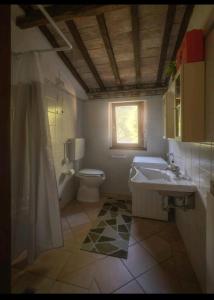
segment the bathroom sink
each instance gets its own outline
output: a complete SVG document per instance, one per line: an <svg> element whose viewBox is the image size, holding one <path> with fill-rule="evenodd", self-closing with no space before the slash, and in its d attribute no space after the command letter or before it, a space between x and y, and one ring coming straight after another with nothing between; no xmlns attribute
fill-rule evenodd
<svg viewBox="0 0 214 300"><path fill-rule="evenodd" d="M133 169L131 174L129 182L130 182L130 187L138 186L148 190L154 190L159 192L163 195L172 196L185 196L196 191L196 186L190 179L183 176L178 178L171 170L163 170L152 168L148 168L138 167L138 168L134 166L134 171Z"/></svg>

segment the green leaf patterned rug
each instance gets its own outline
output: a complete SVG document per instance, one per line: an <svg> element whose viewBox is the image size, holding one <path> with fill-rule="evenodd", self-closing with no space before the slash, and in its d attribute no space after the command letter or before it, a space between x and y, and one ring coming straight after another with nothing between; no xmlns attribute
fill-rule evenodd
<svg viewBox="0 0 214 300"><path fill-rule="evenodd" d="M131 201L119 200L112 199L105 202L102 208L97 217L97 218L82 244L81 250L103 254L116 257L121 258L127 259L128 253L128 248L130 233L132 219L131 212Z"/></svg>

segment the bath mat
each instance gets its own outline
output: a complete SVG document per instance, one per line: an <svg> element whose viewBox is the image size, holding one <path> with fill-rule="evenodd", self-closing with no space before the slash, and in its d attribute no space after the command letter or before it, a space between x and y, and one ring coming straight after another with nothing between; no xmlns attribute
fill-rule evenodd
<svg viewBox="0 0 214 300"><path fill-rule="evenodd" d="M128 248L132 218L131 213L131 201L119 200L114 199L112 200L107 200L104 204L102 208L97 217L97 218L82 244L81 249L86 251L93 252L110 256L127 259L128 253Z"/></svg>

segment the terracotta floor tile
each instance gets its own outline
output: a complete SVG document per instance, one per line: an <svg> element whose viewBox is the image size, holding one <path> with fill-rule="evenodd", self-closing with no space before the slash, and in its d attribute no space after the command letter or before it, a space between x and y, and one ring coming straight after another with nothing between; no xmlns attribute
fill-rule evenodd
<svg viewBox="0 0 214 300"><path fill-rule="evenodd" d="M71 250L78 249L78 251L81 247L82 243L83 242L92 226L91 222L86 224L74 227L72 227L71 232L66 235L66 239L64 241L64 249L68 251L73 251Z"/></svg>
<svg viewBox="0 0 214 300"><path fill-rule="evenodd" d="M79 240L83 240L85 238L92 226L92 222L81 225L77 226L71 228L71 230L75 239Z"/></svg>
<svg viewBox="0 0 214 300"><path fill-rule="evenodd" d="M165 239L169 242L173 241L177 241L177 240L181 239L180 233L179 232L175 223L168 223L168 227L167 225L164 230L156 234L158 235Z"/></svg>
<svg viewBox="0 0 214 300"><path fill-rule="evenodd" d="M85 210L85 212L91 221L95 221L96 220L98 215L100 211L100 209L95 208L93 209L89 209Z"/></svg>
<svg viewBox="0 0 214 300"><path fill-rule="evenodd" d="M53 285L50 290L50 293L53 294L74 294L78 293L79 294L83 294L88 293L88 290L83 288L79 287L69 284L58 281L55 281Z"/></svg>
<svg viewBox="0 0 214 300"><path fill-rule="evenodd" d="M143 246L158 262L160 262L169 258L172 256L172 252L171 245L166 241L158 236L154 235L140 242L139 244Z"/></svg>
<svg viewBox="0 0 214 300"><path fill-rule="evenodd" d="M24 293L26 289L39 290L44 291L42 290L49 291L54 282L52 279L41 276L36 275L28 272L24 272L15 282L15 283L12 288L12 293Z"/></svg>
<svg viewBox="0 0 214 300"><path fill-rule="evenodd" d="M83 210L80 204L75 201L71 203L70 203L67 205L62 209L61 210L61 215L62 217L66 217L76 213L81 213Z"/></svg>
<svg viewBox="0 0 214 300"><path fill-rule="evenodd" d="M44 276L49 278L56 279L57 276L61 269L67 261L71 254L68 252L61 250L52 250L47 252L46 252L39 257L34 263L26 268L27 271Z"/></svg>
<svg viewBox="0 0 214 300"><path fill-rule="evenodd" d="M140 241L145 239L154 234L159 232L165 228L166 224L163 222L144 219L142 219L142 218L138 220L131 225L131 234L134 238L135 240Z"/></svg>
<svg viewBox="0 0 214 300"><path fill-rule="evenodd" d="M187 256L185 247L175 224L170 223L139 218L133 218L129 243L128 259L127 260L80 250L81 244L87 235L103 204L106 199L102 197L100 203L79 203L76 201L71 203L61 211L64 242L64 247L59 249L49 251L44 253L35 261L33 265L26 267L26 262L23 257L17 261L12 270L13 293L21 293L28 289L35 289L35 293L137 293L174 293L179 292L194 293L200 293L200 289L195 275L189 260Z"/></svg>
<svg viewBox="0 0 214 300"><path fill-rule="evenodd" d="M62 228L63 232L69 230L70 228L70 226L68 222L66 217L65 217L61 218L61 220Z"/></svg>
<svg viewBox="0 0 214 300"><path fill-rule="evenodd" d="M72 236L73 238L73 233L71 229L67 230L63 232L63 237L64 241L71 238Z"/></svg>
<svg viewBox="0 0 214 300"><path fill-rule="evenodd" d="M176 275L174 263L172 261L168 260L168 261L161 264L159 264L155 266L140 276L136 279L138 282L142 287L146 293L180 293L182 290L180 283Z"/></svg>
<svg viewBox="0 0 214 300"><path fill-rule="evenodd" d="M129 243L129 247L137 243L137 242L130 234Z"/></svg>
<svg viewBox="0 0 214 300"><path fill-rule="evenodd" d="M197 279L192 267L192 266L188 257L185 253L180 252L176 252L173 258L175 262L176 268L176 270L180 279L181 280L185 282L194 283L198 284L197 283Z"/></svg>
<svg viewBox="0 0 214 300"><path fill-rule="evenodd" d="M183 281L181 281L182 291L183 293L198 294L202 293L202 292L198 284L196 283L191 283Z"/></svg>
<svg viewBox="0 0 214 300"><path fill-rule="evenodd" d="M98 286L95 280L93 280L89 289L89 293L96 294L100 294L100 291Z"/></svg>
<svg viewBox="0 0 214 300"><path fill-rule="evenodd" d="M83 208L81 209L85 211L89 210L94 209L99 209L97 210L101 209L101 208L103 205L103 201L98 201L100 202L90 203L85 202L80 203L80 206Z"/></svg>
<svg viewBox="0 0 214 300"><path fill-rule="evenodd" d="M75 213L67 217L67 220L70 226L73 227L85 224L86 223L90 223L90 219L89 218L86 214L87 213L81 212L79 213Z"/></svg>
<svg viewBox="0 0 214 300"><path fill-rule="evenodd" d="M183 241L177 228L175 224L169 224L171 225L164 230L156 234L160 237L170 243L174 254L175 251L176 252L186 252L186 249Z"/></svg>
<svg viewBox="0 0 214 300"><path fill-rule="evenodd" d="M84 239L80 238L77 238L72 232L68 232L65 239L64 240L64 247L62 249L67 251L71 251L78 250L81 248L82 240Z"/></svg>
<svg viewBox="0 0 214 300"><path fill-rule="evenodd" d="M120 260L120 259L112 257L109 256L104 259L103 259L96 261L94 273L94 278L96 281L102 293L110 293L119 288L128 282L133 278L127 270Z"/></svg>
<svg viewBox="0 0 214 300"><path fill-rule="evenodd" d="M146 271L153 266L157 264L157 263L153 257L149 254L147 250L138 244L134 244L134 245L129 247L128 256L128 260L122 259L122 261L126 266L131 273L135 277Z"/></svg>
<svg viewBox="0 0 214 300"><path fill-rule="evenodd" d="M87 289L89 289L92 283L92 281L94 277L95 268L95 264L93 263L89 265L86 265L88 266L82 268L77 271L71 272L71 270L65 266L60 274L58 275L57 280L79 286L80 287Z"/></svg>
<svg viewBox="0 0 214 300"><path fill-rule="evenodd" d="M96 261L97 260L106 257L103 255L85 251L84 250L74 249L72 251L70 256L66 263L66 264L62 270L62 274L64 269L69 270L69 272L73 272L78 270L79 269L84 267L91 263Z"/></svg>
<svg viewBox="0 0 214 300"><path fill-rule="evenodd" d="M128 283L124 286L114 292L116 294L143 294L144 292L142 288L138 283L136 280L134 280Z"/></svg>
<svg viewBox="0 0 214 300"><path fill-rule="evenodd" d="M14 285L14 284L18 278L22 275L23 275L24 271L25 270L21 270L14 268L12 268L11 271L11 284Z"/></svg>

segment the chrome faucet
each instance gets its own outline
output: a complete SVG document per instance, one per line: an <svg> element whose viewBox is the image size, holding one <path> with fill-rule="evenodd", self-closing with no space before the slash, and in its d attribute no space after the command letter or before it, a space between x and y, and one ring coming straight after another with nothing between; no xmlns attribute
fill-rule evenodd
<svg viewBox="0 0 214 300"><path fill-rule="evenodd" d="M167 157L169 165L171 165L172 162L173 164L174 160L174 155L171 151L170 153L167 153Z"/></svg>
<svg viewBox="0 0 214 300"><path fill-rule="evenodd" d="M169 165L167 169L172 171L176 176L178 178L179 178L181 174L180 169L180 167L174 164L174 155L173 153L169 153L167 154L168 160Z"/></svg>
<svg viewBox="0 0 214 300"><path fill-rule="evenodd" d="M176 165L174 165L171 169L174 174L175 174L177 178L179 178L181 174L180 169L180 167Z"/></svg>

